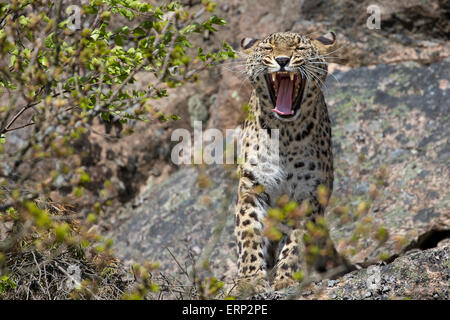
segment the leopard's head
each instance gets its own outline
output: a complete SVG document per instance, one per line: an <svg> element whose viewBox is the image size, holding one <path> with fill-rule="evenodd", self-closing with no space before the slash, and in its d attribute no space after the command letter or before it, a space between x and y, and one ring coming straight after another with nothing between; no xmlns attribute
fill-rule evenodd
<svg viewBox="0 0 450 320"><path fill-rule="evenodd" d="M295 33L284 32L272 34L263 39L245 38L240 42L246 59L246 73L259 96L269 96L271 101L271 110L278 119L285 120L295 119L299 115L306 91L319 91L324 83L327 73L327 65L326 58L334 49L336 45L336 37L334 33L316 38L312 38Z"/></svg>

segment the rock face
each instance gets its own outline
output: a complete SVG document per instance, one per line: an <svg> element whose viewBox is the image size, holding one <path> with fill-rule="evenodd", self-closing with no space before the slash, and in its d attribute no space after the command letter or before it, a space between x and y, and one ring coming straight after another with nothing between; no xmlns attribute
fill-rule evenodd
<svg viewBox="0 0 450 320"><path fill-rule="evenodd" d="M450 236L449 187L449 130L450 62L446 60L426 67L411 63L358 68L347 71L337 71L328 79L326 98L333 124L333 139L335 159L334 201L330 204L327 215L332 237L339 251L353 262L370 268L348 274L323 290L316 289L324 284L318 284L304 298L316 297L338 299L387 298L396 297L448 299L448 246L432 249L441 240ZM208 270L220 280L231 285L236 272L236 253L234 235L234 208L237 186L234 167L210 166L183 168L158 185L151 179L134 202L122 210L117 228L111 235L116 241L116 254L125 261L159 261L163 273L175 274L190 270L199 261L208 260ZM365 290L370 274L374 270L382 275L376 290ZM410 248L427 249L413 254L404 254ZM380 267L372 266L383 259L389 264Z"/></svg>
<svg viewBox="0 0 450 320"><path fill-rule="evenodd" d="M161 270L170 273L182 273L177 262L181 262L182 266L187 268L193 264L193 260L198 260L201 254L209 244L209 240L217 236L210 261L212 269L218 271L222 275L233 276L236 259L236 252L233 234L233 207L237 180L233 178L234 170L227 170L218 166L214 166L203 172L195 168L188 168L178 171L161 184L153 186L142 192L133 205L126 207L120 215L121 222L118 230L112 231L116 236L116 252L123 261L158 261L161 265Z"/></svg>
<svg viewBox="0 0 450 320"><path fill-rule="evenodd" d="M314 284L310 287L304 290L300 298L305 299L337 299L341 300L354 299L374 299L378 300L391 299L437 299L448 300L450 295L448 283L449 277L450 246L448 243L438 247L405 255L395 260L390 264L379 266L375 265L363 270L350 273L337 280L325 280Z"/></svg>
<svg viewBox="0 0 450 320"><path fill-rule="evenodd" d="M329 215L333 237L341 252L346 248L351 262L360 263L376 260L382 257L389 259L417 241L421 235L433 231L445 233L450 223L449 200L447 192L449 185L449 152L448 138L449 95L450 91L448 71L450 67L448 59L425 68L412 63L394 65L382 65L372 68L361 68L346 72L336 72L336 82L330 85L328 100L332 119L335 154L335 195L338 199L338 205L348 206L350 214L339 221L334 214ZM362 201L371 201L371 206L367 213L358 216L358 204ZM367 191L375 188L378 195L374 200ZM348 220L349 216L356 218Z"/></svg>

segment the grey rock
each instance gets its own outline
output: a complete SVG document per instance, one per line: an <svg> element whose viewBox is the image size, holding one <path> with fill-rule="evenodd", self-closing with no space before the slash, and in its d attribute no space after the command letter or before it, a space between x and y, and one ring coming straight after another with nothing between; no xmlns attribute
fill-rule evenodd
<svg viewBox="0 0 450 320"><path fill-rule="evenodd" d="M328 283L328 287L334 287L337 283L337 281L335 280L329 280Z"/></svg>
<svg viewBox="0 0 450 320"><path fill-rule="evenodd" d="M368 193L369 191L369 186L368 182L364 182L360 183L357 183L355 186L355 191L354 189L355 194L359 195L363 195Z"/></svg>
<svg viewBox="0 0 450 320"><path fill-rule="evenodd" d="M207 108L202 101L200 95L196 94L193 94L188 100L188 111L190 115L191 125L193 128L194 126L194 122L196 121L200 121L202 122L207 120L209 116L208 110Z"/></svg>
<svg viewBox="0 0 450 320"><path fill-rule="evenodd" d="M441 248L434 248L418 252L414 254L400 257L396 259L391 263L380 267L380 273L384 279L390 279L377 290L371 290L367 285L367 271L361 270L352 272L353 277L349 278L345 277L333 288L329 288L322 283L319 283L313 286L311 294L302 298L311 299L366 299L370 298L375 300L382 299L440 299L449 300L448 272L448 264L450 261L447 255L446 260L441 262L434 259L435 255L443 255L450 250L448 245ZM340 292L337 296L335 292Z"/></svg>
<svg viewBox="0 0 450 320"><path fill-rule="evenodd" d="M407 150L401 149L394 149L390 154L390 160L394 162L401 161L407 154L408 153Z"/></svg>

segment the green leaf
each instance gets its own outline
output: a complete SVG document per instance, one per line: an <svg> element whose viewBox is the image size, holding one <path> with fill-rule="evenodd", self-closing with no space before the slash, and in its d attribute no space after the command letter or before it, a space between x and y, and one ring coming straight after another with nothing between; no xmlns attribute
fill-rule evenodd
<svg viewBox="0 0 450 320"><path fill-rule="evenodd" d="M48 48L55 48L55 45L53 37L54 37L54 33L50 33L46 38L44 42L45 42L45 46Z"/></svg>
<svg viewBox="0 0 450 320"><path fill-rule="evenodd" d="M14 55L12 55L10 59L10 63L9 66L10 68L13 67L16 60L16 56Z"/></svg>
<svg viewBox="0 0 450 320"><path fill-rule="evenodd" d="M38 58L38 60L41 64L42 65L46 67L49 67L49 62L47 58L48 57L42 56Z"/></svg>
<svg viewBox="0 0 450 320"><path fill-rule="evenodd" d="M226 21L224 19L220 18L215 15L213 15L210 19L210 20L213 24L222 25L226 25Z"/></svg>
<svg viewBox="0 0 450 320"><path fill-rule="evenodd" d="M19 17L19 24L23 25L24 26L28 26L29 22L30 24L31 19L22 15L22 16Z"/></svg>
<svg viewBox="0 0 450 320"><path fill-rule="evenodd" d="M140 24L143 28L148 29L149 29L153 28L153 22L151 21L145 21Z"/></svg>
<svg viewBox="0 0 450 320"><path fill-rule="evenodd" d="M111 114L106 112L102 112L101 115L101 119L106 122L109 122L110 120L110 118Z"/></svg>
<svg viewBox="0 0 450 320"><path fill-rule="evenodd" d="M194 25L189 25L184 28L180 31L180 34L188 34L194 32L198 27L198 25L192 24Z"/></svg>
<svg viewBox="0 0 450 320"><path fill-rule="evenodd" d="M146 33L142 28L138 27L134 29L133 32L134 36L138 37L145 36Z"/></svg>
<svg viewBox="0 0 450 320"><path fill-rule="evenodd" d="M120 35L118 35L114 37L114 41L116 45L121 46L125 45L124 44L124 37Z"/></svg>
<svg viewBox="0 0 450 320"><path fill-rule="evenodd" d="M156 18L160 20L161 20L162 16L163 18L164 12L160 9L162 8L157 7L154 11L153 13L155 17Z"/></svg>

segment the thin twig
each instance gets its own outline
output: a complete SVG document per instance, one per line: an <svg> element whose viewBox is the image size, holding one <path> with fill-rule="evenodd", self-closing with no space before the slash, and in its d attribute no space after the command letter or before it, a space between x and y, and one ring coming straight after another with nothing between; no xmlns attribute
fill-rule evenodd
<svg viewBox="0 0 450 320"><path fill-rule="evenodd" d="M12 131L21 129L35 124L36 123L32 122L21 126L9 129L5 129L7 130L2 133L12 132L10 131Z"/></svg>
<svg viewBox="0 0 450 320"><path fill-rule="evenodd" d="M22 108L9 122L6 126L5 128L0 131L0 134L4 134L4 133L8 132L13 123L27 110L33 106L33 104L31 103Z"/></svg>
<svg viewBox="0 0 450 320"><path fill-rule="evenodd" d="M43 267L44 269L44 277L46 285L47 293L49 300L52 300L51 295L49 289L48 281L47 280L46 266L45 263Z"/></svg>
<svg viewBox="0 0 450 320"><path fill-rule="evenodd" d="M191 280L188 273L187 272L181 265L176 258L172 253L168 247L166 247L166 249L175 261L179 267L183 272L185 274L189 281L191 281Z"/></svg>

